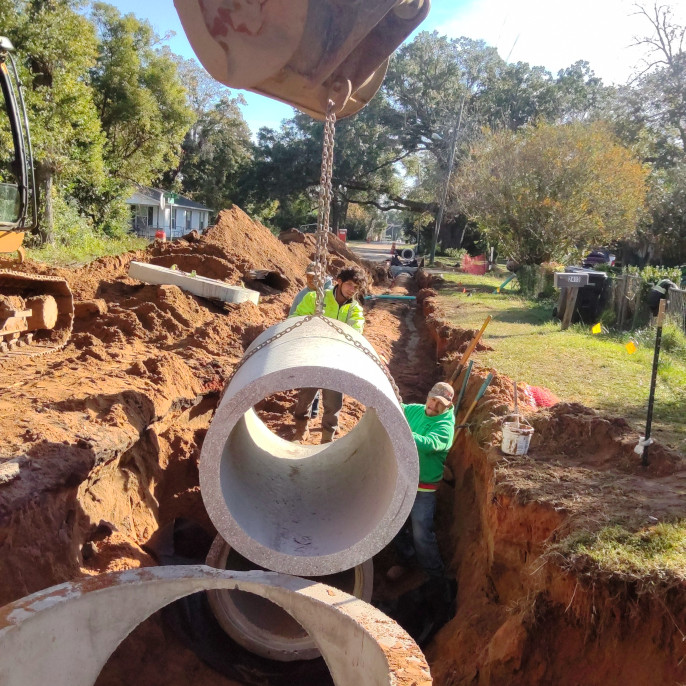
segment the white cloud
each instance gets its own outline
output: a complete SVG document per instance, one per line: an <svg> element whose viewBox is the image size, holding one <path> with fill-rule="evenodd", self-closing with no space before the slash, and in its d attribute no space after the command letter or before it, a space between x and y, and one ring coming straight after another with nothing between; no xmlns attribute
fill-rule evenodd
<svg viewBox="0 0 686 686"><path fill-rule="evenodd" d="M496 48L501 56L511 62L521 61L544 66L554 74L579 60L586 60L597 75L603 78L605 83L624 83L638 66L645 51L632 45L634 36L650 34L652 28L646 19L635 15L636 9L633 0L577 0L571 3L564 3L557 0L477 0L460 9L453 0L434 0L433 5L444 16L450 6L455 6L453 17L438 28L439 32L454 36L464 35L476 39L482 39ZM680 0L673 0L672 7L675 19L681 24L686 23L686 8Z"/></svg>

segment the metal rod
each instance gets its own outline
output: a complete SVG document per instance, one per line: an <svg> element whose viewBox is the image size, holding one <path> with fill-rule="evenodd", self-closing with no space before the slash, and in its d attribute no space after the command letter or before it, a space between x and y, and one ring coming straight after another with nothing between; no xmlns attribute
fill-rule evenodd
<svg viewBox="0 0 686 686"><path fill-rule="evenodd" d="M645 441L649 440L651 435L654 401L659 357L661 345L662 329L665 317L666 299L660 301L657 323L656 336L653 361L650 390L649 394L648 407L645 435ZM647 467L649 463L648 458L649 445L645 445L643 449L642 458L642 466Z"/></svg>
<svg viewBox="0 0 686 686"><path fill-rule="evenodd" d="M454 445L461 430L463 428L467 425L467 421L471 415L479 401L485 393L493 378L493 374L489 373L478 392L477 395L465 414L461 423L456 428L452 445Z"/></svg>
<svg viewBox="0 0 686 686"><path fill-rule="evenodd" d="M456 417L465 394L467 385L471 372L473 364L473 360L470 360L466 370L465 375L457 400L455 404L455 417Z"/></svg>

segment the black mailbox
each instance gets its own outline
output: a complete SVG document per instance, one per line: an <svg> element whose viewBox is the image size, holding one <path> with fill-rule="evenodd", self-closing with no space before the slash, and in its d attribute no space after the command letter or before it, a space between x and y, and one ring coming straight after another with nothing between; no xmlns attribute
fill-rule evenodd
<svg viewBox="0 0 686 686"><path fill-rule="evenodd" d="M554 286L557 288L579 288L589 284L589 272L576 272L574 273L554 273Z"/></svg>

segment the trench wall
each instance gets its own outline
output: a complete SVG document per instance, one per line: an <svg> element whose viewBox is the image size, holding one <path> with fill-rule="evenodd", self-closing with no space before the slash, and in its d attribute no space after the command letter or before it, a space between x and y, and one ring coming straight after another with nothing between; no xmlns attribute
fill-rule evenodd
<svg viewBox="0 0 686 686"><path fill-rule="evenodd" d="M535 458L506 456L500 450L500 421L511 409L511 381L494 370L495 378L474 416L471 430L463 431L448 458L455 484L443 483L439 492L438 536L458 582L457 615L440 631L426 652L436 686L456 685L593 686L682 683L686 677L684 630L686 626L686 597L683 583L677 580L653 589L644 580L603 574L588 561L572 561L555 552L555 544L594 517L604 521L612 515L592 502L576 507L574 502L588 495L580 486L594 481L591 469L618 469L618 475L609 477L627 485L626 492L619 486L616 498L633 498L630 487L637 487L632 449L636 442L625 422L603 418L587 408L562 404L532 415L538 438L532 445ZM433 289L425 289L417 296L446 378L475 332L459 330L444 319ZM661 447L652 472L645 477L657 483L684 466L680 457ZM580 464L575 457L583 443L598 446L594 465ZM488 370L475 369L467 390L465 406L472 400Z"/></svg>

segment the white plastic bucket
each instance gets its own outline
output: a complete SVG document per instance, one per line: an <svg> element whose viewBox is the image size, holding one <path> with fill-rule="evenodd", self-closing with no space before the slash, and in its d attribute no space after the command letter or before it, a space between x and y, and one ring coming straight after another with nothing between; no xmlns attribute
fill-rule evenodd
<svg viewBox="0 0 686 686"><path fill-rule="evenodd" d="M504 421L502 427L502 438L501 449L505 454L514 455L526 455L528 451L530 443L534 430L525 419L515 417L515 421Z"/></svg>

